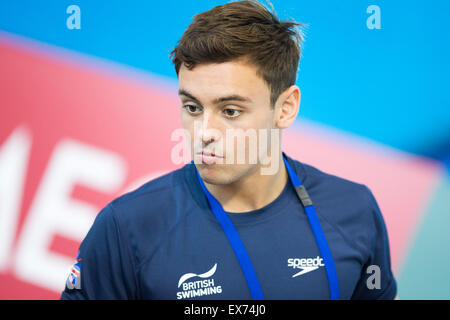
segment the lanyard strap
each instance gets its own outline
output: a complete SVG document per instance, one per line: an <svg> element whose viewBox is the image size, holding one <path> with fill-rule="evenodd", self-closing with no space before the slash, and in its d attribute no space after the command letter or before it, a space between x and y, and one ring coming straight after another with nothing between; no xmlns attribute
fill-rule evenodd
<svg viewBox="0 0 450 320"><path fill-rule="evenodd" d="M331 300L339 300L339 288L337 274L334 262L329 247L322 229L314 206L305 188L289 164L285 157L283 157L287 170L298 197L302 203L304 207L309 223L311 227L324 262L327 275Z"/></svg>
<svg viewBox="0 0 450 320"><path fill-rule="evenodd" d="M253 300L262 300L264 299L261 287L249 257L237 231L221 205L207 189L204 184L197 170L196 171L200 184L206 196L212 212L215 216L225 233L235 253L245 277ZM333 259L319 221L317 215L315 208L307 193L305 188L283 155L283 159L285 163L291 182L294 187L299 198L303 205L324 262L328 280L331 300L339 300L339 289L337 275Z"/></svg>
<svg viewBox="0 0 450 320"><path fill-rule="evenodd" d="M207 197L211 210L222 227L235 253L245 277L253 300L264 300L263 293L250 259L242 242L238 233L227 214L225 212L220 204L215 198L207 189L197 171L198 177L203 190Z"/></svg>

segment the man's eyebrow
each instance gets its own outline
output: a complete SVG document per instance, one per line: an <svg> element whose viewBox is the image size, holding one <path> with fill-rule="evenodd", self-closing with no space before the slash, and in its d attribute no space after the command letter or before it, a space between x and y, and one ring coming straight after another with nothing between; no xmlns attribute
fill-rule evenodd
<svg viewBox="0 0 450 320"><path fill-rule="evenodd" d="M179 89L178 94L179 96L183 95L199 103L200 101L195 97L191 94L185 90L183 89Z"/></svg>
<svg viewBox="0 0 450 320"><path fill-rule="evenodd" d="M212 104L217 104L228 101L235 101L248 102L252 102L250 98L244 97L240 95L234 94L232 95L226 96L214 99ZM181 88L178 92L179 95L183 95L197 102L198 103L200 103L199 99L198 99L194 96L185 90Z"/></svg>

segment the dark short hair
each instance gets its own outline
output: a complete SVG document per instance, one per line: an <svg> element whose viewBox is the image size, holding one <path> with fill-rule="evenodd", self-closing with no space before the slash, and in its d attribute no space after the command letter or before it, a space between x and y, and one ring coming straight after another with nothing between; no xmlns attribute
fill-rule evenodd
<svg viewBox="0 0 450 320"><path fill-rule="evenodd" d="M227 62L241 58L257 67L257 74L264 79L271 91L270 105L274 106L280 94L296 82L303 38L301 28L303 24L290 20L280 21L276 15L271 4L273 13L256 0L246 0L242 1L233 1L226 4L217 6L207 11L194 15L194 20L187 28L175 48L171 51L170 56L178 76L182 63L190 70L198 64Z"/></svg>

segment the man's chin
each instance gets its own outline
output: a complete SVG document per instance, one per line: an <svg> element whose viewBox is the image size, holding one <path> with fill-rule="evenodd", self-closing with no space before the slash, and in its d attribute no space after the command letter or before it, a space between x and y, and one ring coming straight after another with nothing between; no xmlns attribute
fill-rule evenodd
<svg viewBox="0 0 450 320"><path fill-rule="evenodd" d="M203 181L209 184L218 185L226 185L231 184L238 181L246 176L258 168L257 166L241 165L214 164L212 165L200 164L196 164L197 169Z"/></svg>
<svg viewBox="0 0 450 320"><path fill-rule="evenodd" d="M196 164L196 167L203 181L209 184L218 185L225 185L231 183L233 179L230 179L229 174L227 174L228 169L216 164L211 165L203 164Z"/></svg>

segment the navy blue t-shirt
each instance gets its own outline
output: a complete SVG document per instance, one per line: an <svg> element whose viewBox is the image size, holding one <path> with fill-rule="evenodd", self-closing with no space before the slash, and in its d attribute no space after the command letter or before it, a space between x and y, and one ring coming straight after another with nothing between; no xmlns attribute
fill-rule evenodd
<svg viewBox="0 0 450 320"><path fill-rule="evenodd" d="M223 230L210 209L197 177L195 166L191 163L114 200L101 211L80 246L75 271L69 277L60 299L251 299L246 281L234 252ZM324 172L288 157L289 162L307 190L314 204L336 267L341 299L392 299L396 296L397 286L391 268L388 238L383 217L371 191L365 186ZM260 283L265 299L330 299L328 281L323 261L303 207L289 180L282 193L271 203L260 209L243 213L228 213L245 246Z"/></svg>

